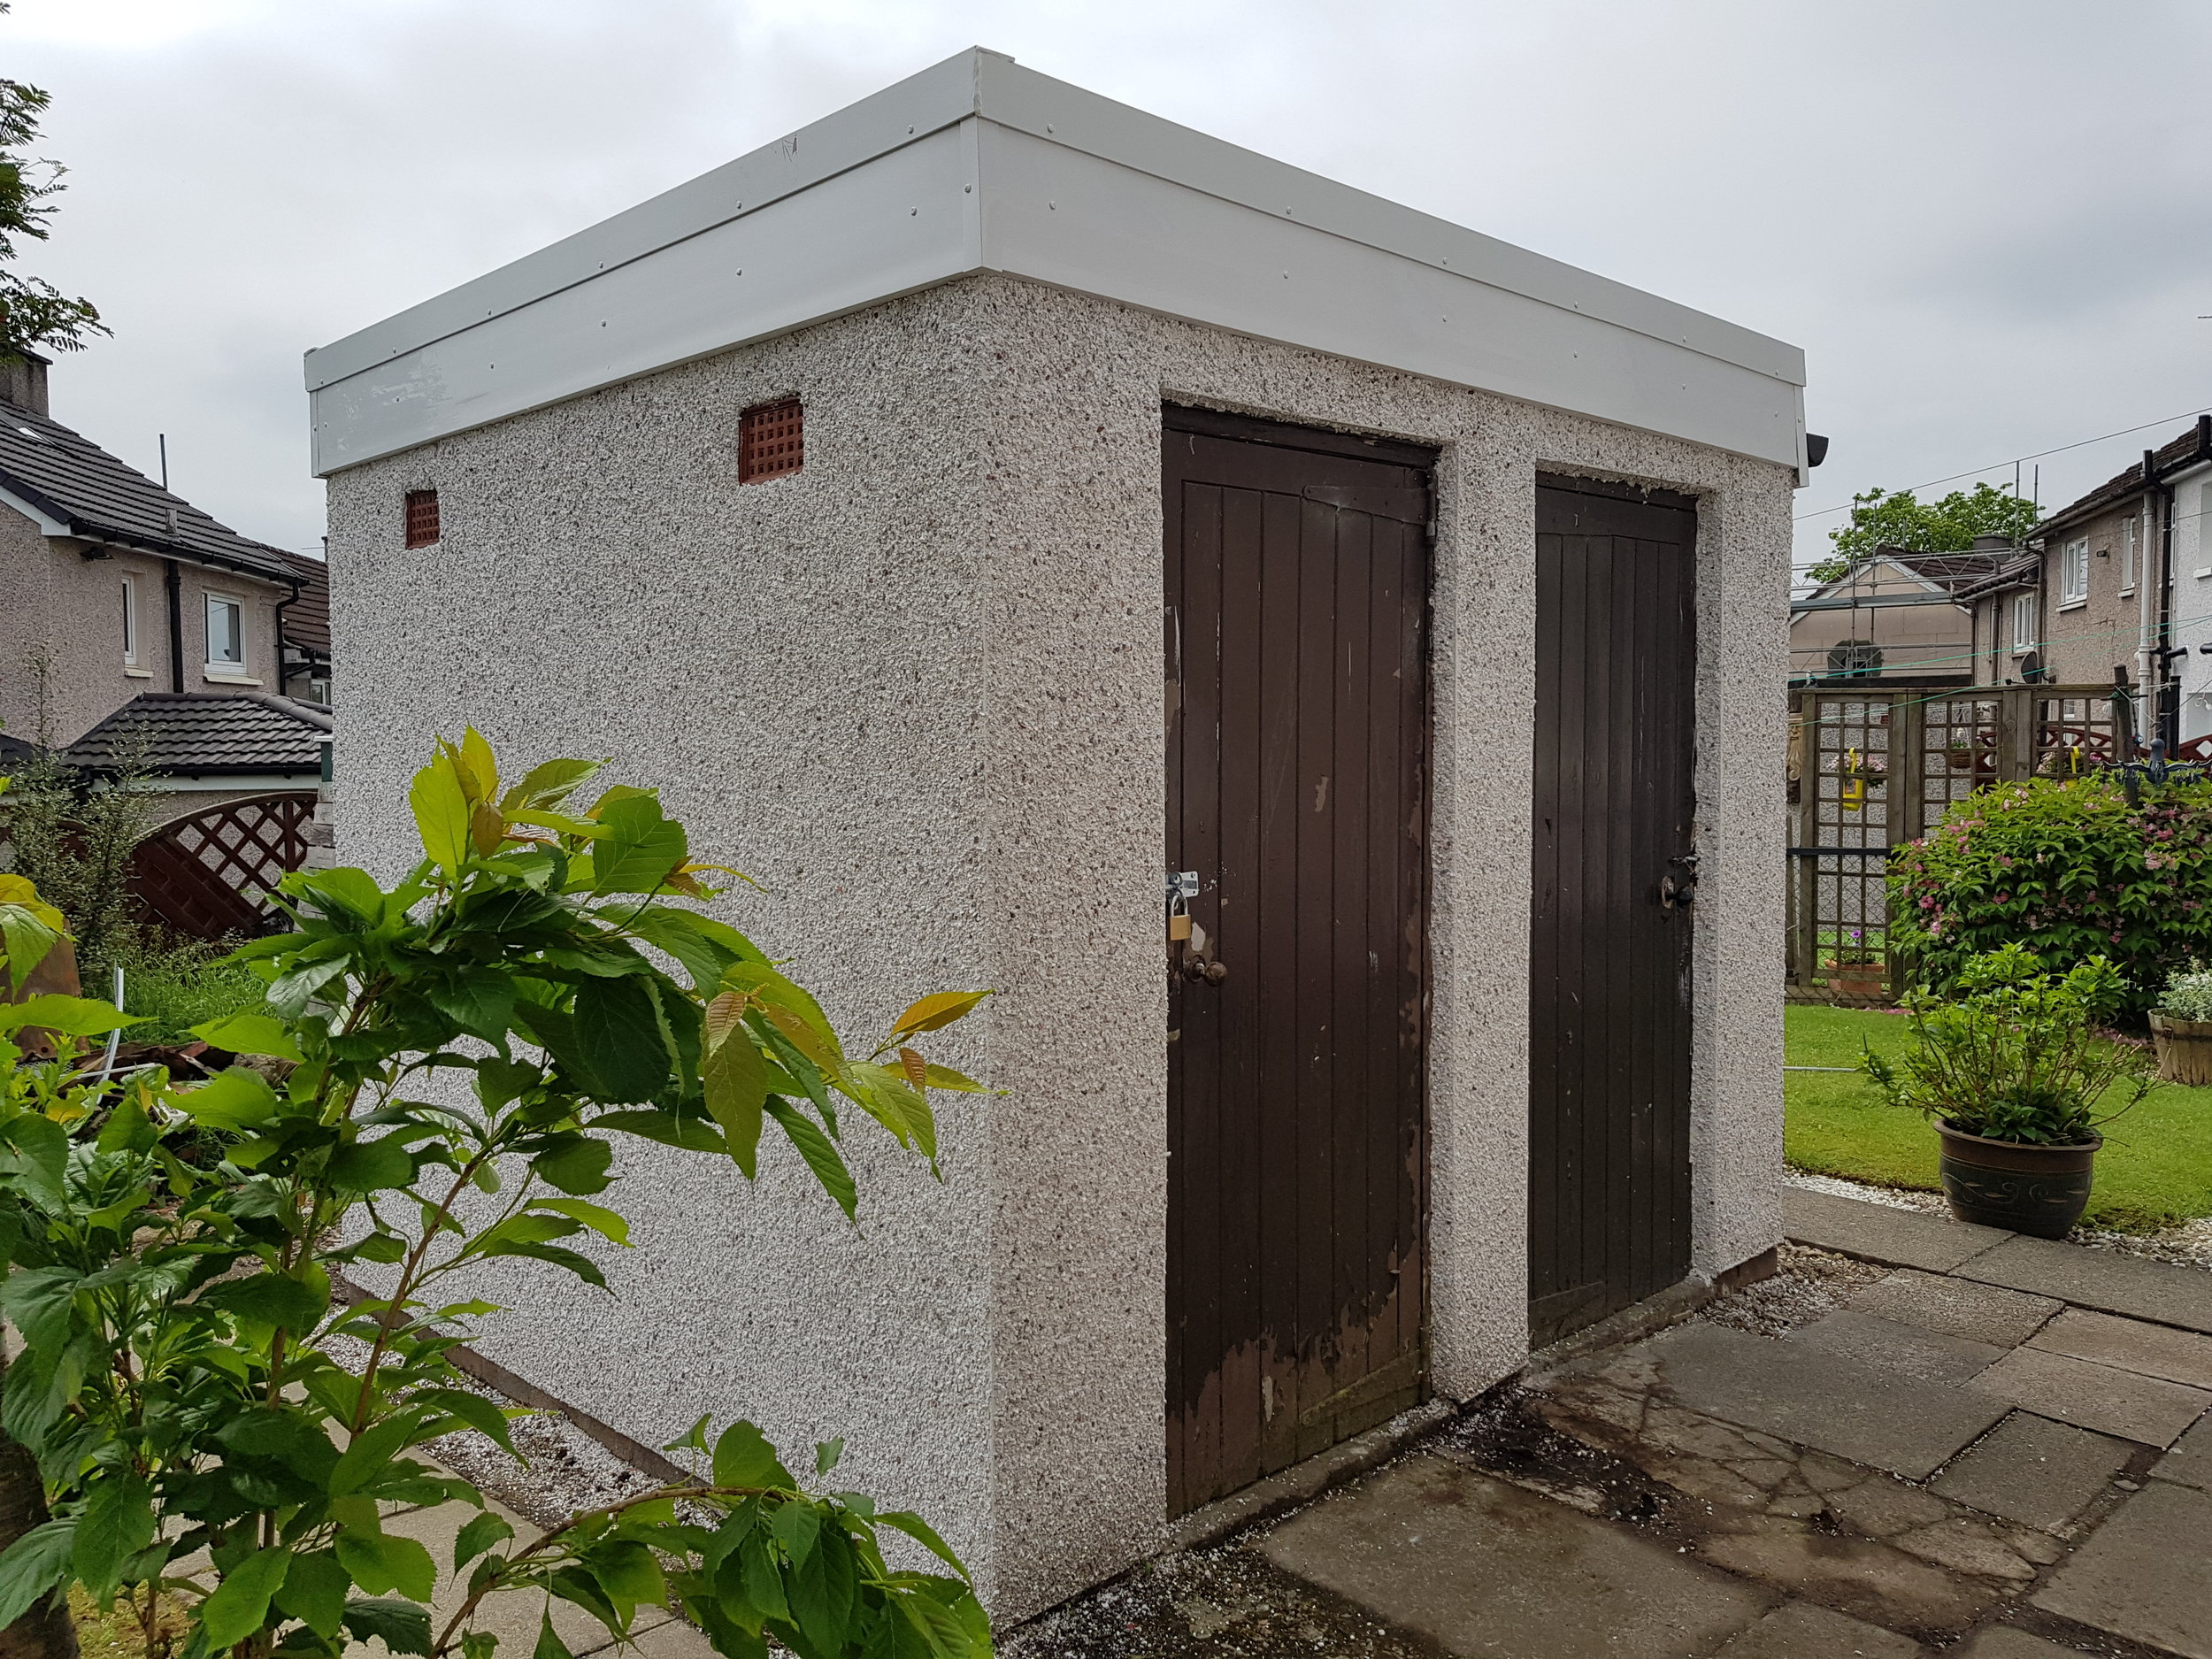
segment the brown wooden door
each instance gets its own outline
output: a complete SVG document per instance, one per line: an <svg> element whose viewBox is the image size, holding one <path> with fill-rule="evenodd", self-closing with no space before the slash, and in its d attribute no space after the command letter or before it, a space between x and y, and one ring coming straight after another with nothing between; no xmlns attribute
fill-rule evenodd
<svg viewBox="0 0 2212 1659"><path fill-rule="evenodd" d="M1537 496L1537 665L1530 1003L1530 1314L1532 1342L1540 1346L1678 1282L1689 1270L1691 1234L1688 1141L1691 906L1675 895L1694 881L1694 589L1695 511L1690 497L1589 481L1540 478Z"/></svg>
<svg viewBox="0 0 2212 1659"><path fill-rule="evenodd" d="M1192 918L1226 977L1217 985L1171 971L1168 1451L1169 1511L1180 1515L1416 1404L1424 1389L1427 534L1431 451L1170 408L1164 445L1167 869L1198 873Z"/></svg>

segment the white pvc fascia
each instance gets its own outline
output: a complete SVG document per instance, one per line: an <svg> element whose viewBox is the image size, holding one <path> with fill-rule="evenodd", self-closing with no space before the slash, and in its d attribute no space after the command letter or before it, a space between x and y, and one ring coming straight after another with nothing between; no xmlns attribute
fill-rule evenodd
<svg viewBox="0 0 2212 1659"><path fill-rule="evenodd" d="M616 217L307 356L316 472L328 472L983 270L1008 273L1254 335L1512 396L1797 466L1802 471L1801 352L1778 341L1179 127L973 49Z"/></svg>

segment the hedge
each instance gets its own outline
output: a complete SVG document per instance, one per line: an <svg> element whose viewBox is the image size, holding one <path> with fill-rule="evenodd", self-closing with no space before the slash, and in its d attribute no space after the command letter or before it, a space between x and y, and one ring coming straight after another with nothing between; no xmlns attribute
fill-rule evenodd
<svg viewBox="0 0 2212 1659"><path fill-rule="evenodd" d="M1891 950L1912 982L1939 992L1948 990L1969 959L2018 940L2058 972L2096 954L2110 958L2130 982L2126 1013L2139 1021L2172 970L2212 958L2212 781L2144 786L2141 804L2131 807L2116 784L2092 776L2064 780L2036 780L1990 787L1955 805L1924 838L1898 849L1890 860L1887 879Z"/></svg>

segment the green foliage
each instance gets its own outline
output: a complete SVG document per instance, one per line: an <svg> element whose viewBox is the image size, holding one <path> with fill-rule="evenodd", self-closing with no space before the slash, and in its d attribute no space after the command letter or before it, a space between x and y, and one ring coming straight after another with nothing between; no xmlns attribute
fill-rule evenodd
<svg viewBox="0 0 2212 1659"><path fill-rule="evenodd" d="M1916 1117L1896 1111L1855 1070L1866 1049L1899 1061L1912 1036L1907 1017L1888 1011L1795 1003L1786 1010L1786 1059L1793 1065L1852 1068L1842 1071L1792 1071L1785 1074L1785 1156L1793 1168L1893 1187L1939 1193L1937 1141ZM2212 1214L2212 1090L2167 1084L2155 1089L2121 1119L2105 1125L2085 1226L2147 1234ZM2120 1107L2132 1086L2122 1084L2108 1093L2102 1110Z"/></svg>
<svg viewBox="0 0 2212 1659"><path fill-rule="evenodd" d="M1917 985L1940 991L1957 983L1968 964L2010 941L2025 942L2047 965L2062 969L2098 956L2109 960L2126 983L2115 1013L2139 1022L2172 964L2212 956L2212 782L2146 787L2140 807L2130 807L2121 790L2096 775L2065 780L2035 780L1990 787L1954 806L1925 837L1893 853L1886 882L1891 949Z"/></svg>
<svg viewBox="0 0 2212 1659"><path fill-rule="evenodd" d="M2176 972L2170 976L2154 1004L2154 1010L2174 1018L2189 1021L2212 1022L2212 972Z"/></svg>
<svg viewBox="0 0 2212 1659"><path fill-rule="evenodd" d="M20 255L19 239L47 240L65 168L27 153L37 139L40 122L50 103L50 95L38 87L0 77L0 267L12 265ZM73 350L82 347L90 334L109 333L93 305L85 299L66 296L42 280L0 268L0 359L12 357L27 349Z"/></svg>
<svg viewBox="0 0 2212 1659"><path fill-rule="evenodd" d="M127 964L148 946L130 887L134 849L153 826L154 810L142 736L124 735L118 746L118 765L110 776L96 782L60 760L50 749L42 749L14 774L0 803L14 872L27 879L69 918L80 975L87 987L107 985L111 967Z"/></svg>
<svg viewBox="0 0 2212 1659"><path fill-rule="evenodd" d="M1923 503L1909 491L1887 492L1878 488L1855 495L1848 522L1829 534L1835 552L1809 569L1808 575L1820 583L1837 580L1883 546L1924 552L1961 551L1970 548L1977 536L1999 535L2023 541L2040 518L2035 503L1981 482L1970 492L1955 491L1932 503Z"/></svg>
<svg viewBox="0 0 2212 1659"><path fill-rule="evenodd" d="M1905 1002L1915 1042L1897 1064L1869 1049L1862 1066L1890 1102L1940 1120L1961 1132L1999 1141L2047 1145L2081 1145L2097 1139L2097 1126L2140 1101L2153 1086L2149 1065L2141 1049L2102 1041L2098 1032L2122 999L2123 983L2109 962L2099 956L2077 964L2062 975L2046 973L2038 957L2015 942L1973 960L1960 974L1957 995L1947 999L1916 991ZM2101 1110L2105 1096L2116 1085L2127 1085L2127 1100L2115 1110Z"/></svg>
<svg viewBox="0 0 2212 1659"><path fill-rule="evenodd" d="M826 1484L842 1446L825 1444L802 1480L749 1422L687 1437L712 1475L584 1513L525 1541L486 1512L457 1529L450 1614L434 1621L428 1605L445 1564L383 1525L393 1505L484 1505L477 1488L408 1454L442 1434L473 1428L511 1449L504 1414L464 1385L449 1357L457 1318L497 1312L446 1283L492 1257L520 1258L602 1286L603 1253L628 1247L627 1224L611 1203L611 1141L622 1134L728 1157L750 1174L771 1123L849 1217L859 1200L841 1148L849 1104L933 1164L937 1144L929 1088L979 1087L916 1053L910 1039L970 1010L979 993L923 998L857 1058L809 995L740 932L674 899L710 897L683 832L649 792L616 786L577 807L588 763L552 762L503 791L491 750L474 731L440 749L410 792L426 857L390 889L356 869L298 873L283 884L298 930L241 948L266 1001L201 1025L199 1035L254 1058L192 1088L150 1071L104 1092L72 1079L77 1037L54 1065L22 1066L0 1042L0 1233L12 1259L0 1307L21 1337L0 1420L40 1460L56 1517L0 1555L0 1621L73 1584L101 1603L165 1593L188 1604L191 1632L180 1659L338 1659L349 1642L380 1638L394 1653L491 1659L496 1638L473 1624L487 1596L520 1590L571 1601L625 1638L639 1609L672 1598L723 1655L762 1659L772 1642L806 1659L965 1659L990 1652L988 1624L958 1561L922 1518ZM358 1262L385 1269L389 1292L348 1304L334 1277ZM92 1002L37 1012L66 1030L104 1031L123 1017ZM948 1571L894 1568L880 1548L886 1529L926 1549ZM205 1169L177 1155L187 1140L214 1141L227 1156ZM203 1548L213 1560L212 1587L176 1567ZM547 1618L535 1659L567 1659Z"/></svg>
<svg viewBox="0 0 2212 1659"><path fill-rule="evenodd" d="M142 1022L131 1027L131 1036L138 1041L178 1044L190 1042L192 1028L232 1013L257 1007L263 1001L265 986L245 964L229 962L221 949L194 941L165 941L143 933L126 961L124 1008Z"/></svg>

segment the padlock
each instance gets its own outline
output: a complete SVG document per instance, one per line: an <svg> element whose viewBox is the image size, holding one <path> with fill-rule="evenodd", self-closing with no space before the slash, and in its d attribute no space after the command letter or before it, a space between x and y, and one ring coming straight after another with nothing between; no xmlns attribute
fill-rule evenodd
<svg viewBox="0 0 2212 1659"><path fill-rule="evenodd" d="M1192 936L1193 920L1189 914L1186 911L1171 914L1168 919L1168 938L1171 942L1187 941Z"/></svg>

